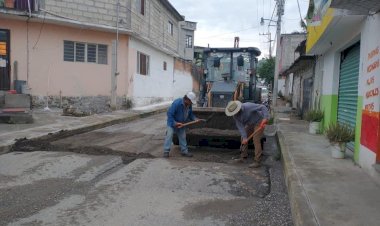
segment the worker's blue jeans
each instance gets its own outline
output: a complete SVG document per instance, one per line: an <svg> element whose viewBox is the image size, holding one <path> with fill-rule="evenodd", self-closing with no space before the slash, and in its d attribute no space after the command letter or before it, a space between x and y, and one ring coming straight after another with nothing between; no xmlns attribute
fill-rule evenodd
<svg viewBox="0 0 380 226"><path fill-rule="evenodd" d="M164 148L164 152L169 152L171 148L173 136L174 133L176 133L178 137L179 141L180 149L181 149L181 153L187 153L188 151L187 145L185 128L179 128L181 129L175 128L173 128L169 126L167 126L166 139L165 137Z"/></svg>

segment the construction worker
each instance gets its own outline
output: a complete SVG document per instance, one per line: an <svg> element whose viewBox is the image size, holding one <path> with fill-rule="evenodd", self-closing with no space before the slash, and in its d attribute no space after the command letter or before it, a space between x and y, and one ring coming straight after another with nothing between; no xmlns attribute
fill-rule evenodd
<svg viewBox="0 0 380 226"><path fill-rule="evenodd" d="M193 156L188 150L186 138L186 134L184 126L183 127L184 123L197 120L192 111L192 104L196 104L196 95L192 92L188 92L183 98L179 98L173 101L171 106L167 112L167 129L166 136L164 144L164 153L163 157L168 158L170 150L172 143L173 134L175 133L177 134L181 151L181 155L185 157L191 157Z"/></svg>
<svg viewBox="0 0 380 226"><path fill-rule="evenodd" d="M234 118L237 127L241 135L240 157L235 162L245 162L245 160L248 156L248 136L256 132L253 139L255 150L254 162L248 166L251 168L255 168L260 167L260 162L262 153L261 140L263 133L265 124L269 118L269 114L268 110L264 105L252 103L242 103L239 101L230 101L227 106L225 110L225 114Z"/></svg>

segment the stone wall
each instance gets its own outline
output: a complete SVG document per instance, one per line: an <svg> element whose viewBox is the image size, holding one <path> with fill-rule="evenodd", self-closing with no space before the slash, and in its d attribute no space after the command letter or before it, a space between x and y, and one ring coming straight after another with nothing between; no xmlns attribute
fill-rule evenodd
<svg viewBox="0 0 380 226"><path fill-rule="evenodd" d="M112 111L110 107L110 101L111 101L109 96L95 96L75 97L61 96L63 97L57 96L48 96L48 106L51 108L66 108L71 106L89 115L94 114L108 112ZM32 96L32 108L41 108L46 107L46 96ZM125 97L117 97L117 109L128 109L133 107L133 103L128 99L124 96Z"/></svg>

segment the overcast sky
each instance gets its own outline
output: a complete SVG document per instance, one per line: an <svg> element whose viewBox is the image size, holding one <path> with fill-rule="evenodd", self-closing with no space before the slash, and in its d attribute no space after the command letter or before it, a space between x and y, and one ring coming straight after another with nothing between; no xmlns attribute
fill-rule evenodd
<svg viewBox="0 0 380 226"><path fill-rule="evenodd" d="M268 32L268 21L266 21L264 26L260 26L260 18L270 19L276 4L274 0L169 0L171 4L175 7L180 14L185 16L185 20L197 22L197 28L194 39L196 46L207 46L208 44L212 47L233 47L235 35L240 37L240 47L257 47L263 52L261 57L269 55L269 49L268 36L259 35L259 34ZM282 33L289 33L302 30L300 26L300 14L298 9L297 0L285 0L285 15L283 16ZM301 14L303 18L306 16L309 0L298 0L300 5ZM271 25L269 28L273 39L275 39L276 27ZM276 11L272 19L277 20Z"/></svg>

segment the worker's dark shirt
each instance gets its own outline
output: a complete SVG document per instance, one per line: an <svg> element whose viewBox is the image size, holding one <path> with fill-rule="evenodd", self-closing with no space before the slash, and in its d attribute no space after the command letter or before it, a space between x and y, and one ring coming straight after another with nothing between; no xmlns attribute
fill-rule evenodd
<svg viewBox="0 0 380 226"><path fill-rule="evenodd" d="M233 117L235 121L237 127L242 137L245 139L248 137L245 128L245 126L251 125L255 125L255 126L259 123L264 119L269 119L269 114L268 110L264 105L252 103L243 103L241 107L241 110L235 115Z"/></svg>
<svg viewBox="0 0 380 226"><path fill-rule="evenodd" d="M183 98L179 98L175 100L174 100L170 108L168 109L167 114L167 126L169 126L175 128L176 121L177 122L184 123L188 121L192 121L196 119L192 111L192 106L186 107Z"/></svg>

